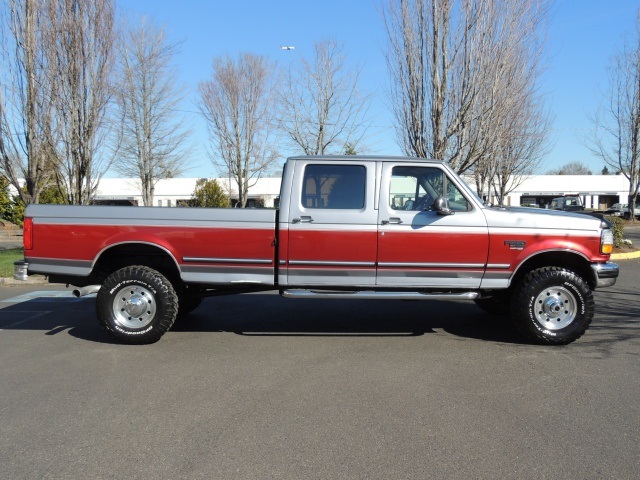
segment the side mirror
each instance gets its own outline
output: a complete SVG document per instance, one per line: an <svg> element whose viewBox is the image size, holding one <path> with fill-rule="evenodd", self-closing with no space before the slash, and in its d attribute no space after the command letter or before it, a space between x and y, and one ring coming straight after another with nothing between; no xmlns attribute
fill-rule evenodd
<svg viewBox="0 0 640 480"><path fill-rule="evenodd" d="M433 209L440 215L453 215L454 213L450 208L448 199L446 197L440 196L435 199L433 206Z"/></svg>

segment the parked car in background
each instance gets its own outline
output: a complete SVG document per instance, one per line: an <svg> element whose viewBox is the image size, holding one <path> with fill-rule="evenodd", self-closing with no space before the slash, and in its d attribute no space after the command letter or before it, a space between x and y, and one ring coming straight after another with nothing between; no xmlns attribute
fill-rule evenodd
<svg viewBox="0 0 640 480"><path fill-rule="evenodd" d="M550 206L550 210L573 211L580 211L584 210L581 197L576 195L566 195L568 196L558 197L553 199Z"/></svg>
<svg viewBox="0 0 640 480"><path fill-rule="evenodd" d="M622 217L626 219L630 218L631 214L628 203L616 203L606 210L604 212L605 215L615 216ZM635 207L633 210L633 214L635 217L640 219L640 199L637 199L636 202Z"/></svg>
<svg viewBox="0 0 640 480"><path fill-rule="evenodd" d="M623 216L623 213L628 210L628 204L624 203L616 203L604 211L604 214L607 215L612 216L619 217Z"/></svg>
<svg viewBox="0 0 640 480"><path fill-rule="evenodd" d="M633 209L633 214L635 217L640 219L640 199L636 199L636 201L635 205ZM623 214L622 214L625 219L627 219L631 218L631 210L627 203L626 208L623 209Z"/></svg>

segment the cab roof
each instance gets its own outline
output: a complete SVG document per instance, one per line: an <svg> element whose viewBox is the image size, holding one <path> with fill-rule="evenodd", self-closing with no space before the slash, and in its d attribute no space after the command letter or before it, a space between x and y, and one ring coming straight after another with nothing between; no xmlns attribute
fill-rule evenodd
<svg viewBox="0 0 640 480"><path fill-rule="evenodd" d="M289 157L288 160L317 161L337 161L341 162L350 161L382 161L416 163L416 162L423 163L431 163L442 164L446 162L438 160L414 157L396 156L361 155L314 155L312 156L297 156Z"/></svg>

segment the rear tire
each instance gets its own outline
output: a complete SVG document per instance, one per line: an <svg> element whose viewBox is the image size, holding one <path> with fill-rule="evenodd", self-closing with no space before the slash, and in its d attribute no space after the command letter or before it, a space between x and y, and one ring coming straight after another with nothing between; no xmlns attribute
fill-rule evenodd
<svg viewBox="0 0 640 480"><path fill-rule="evenodd" d="M568 344L581 337L590 325L594 314L594 303L591 290L584 280L575 273L567 269L555 267L544 267L532 271L527 275L516 289L512 306L512 316L517 327L528 337L537 343L552 345Z"/></svg>
<svg viewBox="0 0 640 480"><path fill-rule="evenodd" d="M98 293L96 300L97 316L103 328L112 336L124 343L133 344L147 344L156 342L170 329L174 322L178 311L178 298L172 285L164 276L155 270L144 266L128 266L113 273L106 278Z"/></svg>

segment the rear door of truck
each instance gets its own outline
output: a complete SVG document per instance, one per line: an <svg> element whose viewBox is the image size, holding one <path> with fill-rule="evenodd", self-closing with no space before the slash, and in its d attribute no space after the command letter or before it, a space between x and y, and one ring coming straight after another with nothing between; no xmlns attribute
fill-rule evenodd
<svg viewBox="0 0 640 480"><path fill-rule="evenodd" d="M286 258L281 260L281 271L286 270L286 283L291 286L369 286L376 283L377 230L377 212L374 208L376 163L369 161L322 160L310 158L309 160L297 159L293 165L293 171L286 233L281 231L281 240L287 241Z"/></svg>

